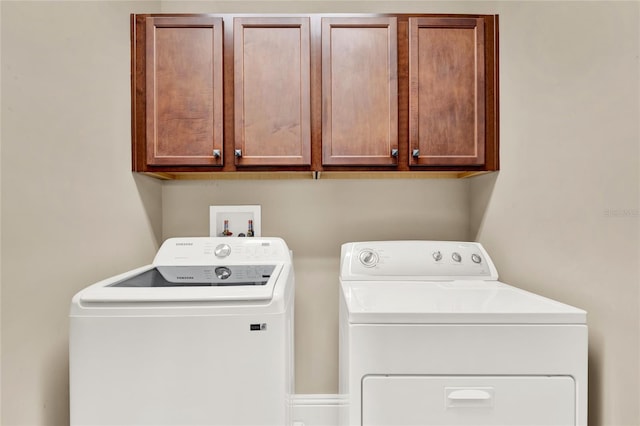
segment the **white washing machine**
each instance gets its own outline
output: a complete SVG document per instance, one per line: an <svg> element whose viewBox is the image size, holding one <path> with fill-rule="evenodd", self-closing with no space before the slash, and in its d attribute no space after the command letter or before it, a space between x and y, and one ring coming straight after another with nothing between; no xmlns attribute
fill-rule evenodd
<svg viewBox="0 0 640 426"><path fill-rule="evenodd" d="M348 409L344 411L341 424L351 426L465 425L540 426L587 426L587 328L585 311L533 294L498 281L498 273L481 244L467 242L389 241L348 243L342 246L341 264L339 388L349 401Z"/></svg>
<svg viewBox="0 0 640 426"><path fill-rule="evenodd" d="M290 424L289 400L294 391L293 317L294 275L290 251L283 240L276 238L207 238L175 238L164 241L152 264L91 285L73 297L70 314L70 413L72 426L105 425L148 425L269 426Z"/></svg>

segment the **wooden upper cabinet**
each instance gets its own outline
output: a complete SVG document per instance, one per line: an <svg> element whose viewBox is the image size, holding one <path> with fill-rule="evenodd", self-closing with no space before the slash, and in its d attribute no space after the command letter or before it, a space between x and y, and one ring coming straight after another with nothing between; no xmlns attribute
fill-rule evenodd
<svg viewBox="0 0 640 426"><path fill-rule="evenodd" d="M152 166L175 165L222 166L223 126L222 19L213 17L147 17L145 30L146 114L146 164Z"/></svg>
<svg viewBox="0 0 640 426"><path fill-rule="evenodd" d="M339 18L322 18L322 165L363 166L393 166L397 164L398 135L397 33L397 19L393 17L367 17Z"/></svg>
<svg viewBox="0 0 640 426"><path fill-rule="evenodd" d="M481 166L485 164L487 85L490 81L485 72L485 55L486 39L484 18L478 17L421 17L409 19L409 147L410 165L445 166Z"/></svg>
<svg viewBox="0 0 640 426"><path fill-rule="evenodd" d="M287 16L228 14L218 16L181 14L135 14L131 16L132 90L132 169L168 179L194 172L279 171L313 172L372 171L431 171L470 175L499 169L498 15L380 14Z"/></svg>
<svg viewBox="0 0 640 426"><path fill-rule="evenodd" d="M311 160L310 99L310 35L309 18L247 17L235 17L234 22L234 130L236 164L240 166L297 165L310 165Z"/></svg>

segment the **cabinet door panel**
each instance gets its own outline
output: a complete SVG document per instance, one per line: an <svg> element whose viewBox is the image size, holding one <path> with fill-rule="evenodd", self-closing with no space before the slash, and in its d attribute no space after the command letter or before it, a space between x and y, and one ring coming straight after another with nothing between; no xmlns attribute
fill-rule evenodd
<svg viewBox="0 0 640 426"><path fill-rule="evenodd" d="M146 25L146 85L147 165L222 165L223 112L222 81L222 19L206 17L148 17Z"/></svg>
<svg viewBox="0 0 640 426"><path fill-rule="evenodd" d="M322 97L323 101L322 122L323 165L397 165L397 158L391 154L398 146L397 53L397 24L395 18L322 18Z"/></svg>
<svg viewBox="0 0 640 426"><path fill-rule="evenodd" d="M485 92L484 21L480 18L409 18L409 46L410 110L409 115L410 165L483 165L485 160Z"/></svg>
<svg viewBox="0 0 640 426"><path fill-rule="evenodd" d="M310 38L308 18L234 18L234 96L235 148L241 155L236 160L238 165L310 165Z"/></svg>

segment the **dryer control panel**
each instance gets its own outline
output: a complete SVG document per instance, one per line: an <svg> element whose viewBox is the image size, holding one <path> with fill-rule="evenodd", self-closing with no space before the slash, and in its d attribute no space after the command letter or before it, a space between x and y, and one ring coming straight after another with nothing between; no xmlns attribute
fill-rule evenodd
<svg viewBox="0 0 640 426"><path fill-rule="evenodd" d="M497 280L498 275L494 265L481 244L472 242L432 241L378 241L376 242L358 242L343 244L341 255L341 279L346 280L387 280L391 279L408 280L451 280L462 279Z"/></svg>

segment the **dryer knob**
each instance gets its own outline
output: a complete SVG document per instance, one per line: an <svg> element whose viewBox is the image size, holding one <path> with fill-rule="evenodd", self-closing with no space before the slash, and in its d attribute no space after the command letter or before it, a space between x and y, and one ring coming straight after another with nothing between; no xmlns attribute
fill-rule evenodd
<svg viewBox="0 0 640 426"><path fill-rule="evenodd" d="M432 255L435 261L439 261L442 260L442 253L439 251L434 251Z"/></svg>
<svg viewBox="0 0 640 426"><path fill-rule="evenodd" d="M452 259L456 262L461 262L462 258L462 257L458 252L454 252L452 255Z"/></svg>
<svg viewBox="0 0 640 426"><path fill-rule="evenodd" d="M227 244L220 244L215 247L214 252L215 256L219 258L223 258L228 256L231 252L231 247Z"/></svg>
<svg viewBox="0 0 640 426"><path fill-rule="evenodd" d="M482 262L482 259L480 255L474 253L474 254L471 255L471 258L474 263L479 264Z"/></svg>
<svg viewBox="0 0 640 426"><path fill-rule="evenodd" d="M372 267L376 265L378 261L378 255L373 251L369 249L365 249L360 252L359 257L360 262L366 267Z"/></svg>

